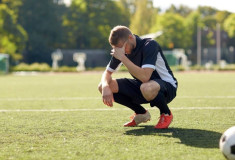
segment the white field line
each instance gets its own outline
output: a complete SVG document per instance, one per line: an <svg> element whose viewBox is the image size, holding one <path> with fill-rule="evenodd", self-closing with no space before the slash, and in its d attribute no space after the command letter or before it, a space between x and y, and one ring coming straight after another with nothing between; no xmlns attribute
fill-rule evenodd
<svg viewBox="0 0 235 160"><path fill-rule="evenodd" d="M47 98L39 97L37 98L0 98L0 101L65 101L82 100L101 100L101 97L55 97ZM175 98L180 99L235 99L235 96L178 96Z"/></svg>
<svg viewBox="0 0 235 160"><path fill-rule="evenodd" d="M65 101L76 100L101 100L101 97L52 97L50 98L0 98L0 101L62 101L67 100Z"/></svg>
<svg viewBox="0 0 235 160"><path fill-rule="evenodd" d="M131 110L127 108L101 108L97 109L97 108L95 109L20 109L4 110L0 110L0 112L68 112L85 111L116 111ZM170 107L170 109L175 110L235 110L235 106L233 107ZM157 108L150 108L147 110L154 110Z"/></svg>
<svg viewBox="0 0 235 160"><path fill-rule="evenodd" d="M203 99L233 99L234 98L235 100L235 96L180 96L175 98L180 98L185 99L183 98L188 99L194 98Z"/></svg>

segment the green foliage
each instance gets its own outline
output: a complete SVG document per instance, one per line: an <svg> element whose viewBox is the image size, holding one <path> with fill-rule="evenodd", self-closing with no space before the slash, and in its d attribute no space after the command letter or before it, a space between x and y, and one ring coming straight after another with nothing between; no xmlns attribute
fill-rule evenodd
<svg viewBox="0 0 235 160"><path fill-rule="evenodd" d="M178 14L184 17L187 17L193 10L190 8L186 6L182 5L181 4L178 8L172 4L166 11L166 13L171 13Z"/></svg>
<svg viewBox="0 0 235 160"><path fill-rule="evenodd" d="M177 65L175 66L170 66L170 67L173 72L176 71L185 71L187 69L183 66L181 65Z"/></svg>
<svg viewBox="0 0 235 160"><path fill-rule="evenodd" d="M24 49L27 38L27 34L23 28L22 27L22 26L17 23L16 16L13 11L8 8L5 4L0 4L0 48L0 53L5 53L10 54L13 59L15 60L19 60Z"/></svg>
<svg viewBox="0 0 235 160"><path fill-rule="evenodd" d="M205 26L211 29L214 29L215 31L216 27L217 21L214 15L210 16L208 16L203 18L202 20L203 26Z"/></svg>
<svg viewBox="0 0 235 160"><path fill-rule="evenodd" d="M23 54L23 62L29 63L38 62L42 62L51 63L51 54L56 48L67 49L110 49L108 42L108 37L111 29L117 25L124 25L129 26L133 33L140 35L155 32L162 30L164 34L156 40L161 44L163 49L180 48L195 50L197 46L197 27L200 27L202 34L202 38L201 42L203 47L215 47L215 32L217 23L221 23L222 43L222 47L231 47L235 42L234 15L227 11L220 11L211 7L205 6L200 6L195 10L183 5L177 7L173 5L167 9L165 13L158 14L160 9L153 6L153 0L119 0L115 1L107 0L72 0L71 6L67 6L63 5L61 0L42 0L38 1L28 0L0 0L0 52L11 54L11 59L16 60L20 60ZM228 33L229 38L225 35L224 31Z"/></svg>
<svg viewBox="0 0 235 160"><path fill-rule="evenodd" d="M222 30L224 26L223 27L224 22L231 13L227 11L218 11L215 16L216 18L217 23L220 23L221 25Z"/></svg>
<svg viewBox="0 0 235 160"><path fill-rule="evenodd" d="M160 30L163 31L163 35L160 36L157 40L161 45L163 49L182 48L184 48L187 42L185 40L186 35L187 37L185 30L185 26L183 17L179 16L181 15L170 13L166 13L158 17L158 21L156 25L159 28L156 30Z"/></svg>
<svg viewBox="0 0 235 160"><path fill-rule="evenodd" d="M235 71L235 64L227 64L226 66L222 68L220 66L219 69L221 71Z"/></svg>
<svg viewBox="0 0 235 160"><path fill-rule="evenodd" d="M89 48L92 49L103 48L107 48L110 46L107 42L110 31L114 26L122 24L123 25L129 25L129 17L124 13L123 9L118 6L116 2L108 0L102 0L98 1L94 0L73 0L68 13L64 17L63 25L67 28L67 38L68 42L66 48L73 48L85 49Z"/></svg>
<svg viewBox="0 0 235 160"><path fill-rule="evenodd" d="M201 66L195 65L190 67L190 70L194 70L199 71L204 70L205 72L205 70L220 71L235 71L235 65L233 64L228 64L224 67L222 67L218 65L214 65L209 68L204 67L206 66Z"/></svg>
<svg viewBox="0 0 235 160"><path fill-rule="evenodd" d="M186 30L187 36L186 34L185 40L187 48L196 48L197 46L197 30L198 26L202 27L202 22L200 14L198 11L193 11L195 12L191 12L187 17L185 21Z"/></svg>
<svg viewBox="0 0 235 160"><path fill-rule="evenodd" d="M191 66L190 69L193 70L199 71L203 70L207 70L206 69L204 66L194 65L195 66Z"/></svg>
<svg viewBox="0 0 235 160"><path fill-rule="evenodd" d="M29 39L26 47L24 61L28 63L37 62L45 62L50 63L51 59L50 55L54 48L58 46L57 44L60 43L63 36L62 23L62 19L61 10L63 10L63 6L57 4L52 0L42 0L38 1L26 0L22 0L22 4L19 9L19 16L18 18L19 22L24 28L27 31Z"/></svg>
<svg viewBox="0 0 235 160"><path fill-rule="evenodd" d="M156 16L158 11L153 6L153 2L148 0L136 0L136 11L132 17L131 20L130 28L134 34L142 35L147 34L150 32L151 28L155 23Z"/></svg>
<svg viewBox="0 0 235 160"><path fill-rule="evenodd" d="M121 10L121 12L125 12L125 15L129 18L127 19L131 19L131 15L133 14L134 10L133 8L135 7L134 2L136 0L118 0L117 3L118 7L119 6Z"/></svg>
<svg viewBox="0 0 235 160"><path fill-rule="evenodd" d="M40 63L34 63L30 65L24 63L20 63L20 64L12 68L11 70L15 72L16 71L35 71L46 72L51 71L51 68L48 64L44 63L38 64Z"/></svg>
<svg viewBox="0 0 235 160"><path fill-rule="evenodd" d="M97 67L93 68L86 68L87 71L103 71L107 68L105 67Z"/></svg>
<svg viewBox="0 0 235 160"><path fill-rule="evenodd" d="M19 8L22 4L22 0L2 0L2 3L7 5L9 9L13 11L15 14L15 16L18 16L19 12L18 14Z"/></svg>
<svg viewBox="0 0 235 160"><path fill-rule="evenodd" d="M60 67L57 69L53 69L54 72L77 72L76 67L60 66L62 67Z"/></svg>
<svg viewBox="0 0 235 160"><path fill-rule="evenodd" d="M201 14L203 18L208 16L215 15L216 14L218 10L212 7L206 6L199 6L197 9L197 11Z"/></svg>
<svg viewBox="0 0 235 160"><path fill-rule="evenodd" d="M227 19L226 19L224 23L224 27L225 31L227 31L229 36L232 38L233 37L235 37L235 13L234 13L230 15L229 15Z"/></svg>
<svg viewBox="0 0 235 160"><path fill-rule="evenodd" d="M57 69L53 69L46 63L34 63L30 65L25 63L20 63L20 64L16 66L11 68L12 73L13 72L22 71L30 71L47 72L51 71L56 72L79 72L76 69L76 67L62 66ZM102 72L104 69L105 68L102 68ZM95 69L89 69L92 70L97 70ZM101 70L100 68L99 70Z"/></svg>

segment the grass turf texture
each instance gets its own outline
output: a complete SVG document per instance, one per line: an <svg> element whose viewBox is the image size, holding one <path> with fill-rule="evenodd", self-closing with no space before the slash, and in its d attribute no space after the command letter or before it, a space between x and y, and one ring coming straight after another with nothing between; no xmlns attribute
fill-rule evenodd
<svg viewBox="0 0 235 160"><path fill-rule="evenodd" d="M134 159L177 160L181 159L196 160L217 160L224 159L218 148L219 139L223 132L230 127L235 125L235 73L201 72L197 73L177 73L175 75L179 82L178 94L176 99L169 105L174 116L174 120L169 129L163 130L158 130L152 129L158 120L159 114L158 109L144 105L150 112L152 116L151 121L138 127L130 128L123 128L123 123L127 122L132 112L124 107L117 104L116 103L112 109L103 105L97 90L97 86L101 77L101 73L58 74L54 75L22 76L17 76L9 75L0 77L0 155L0 159L96 159ZM62 111L54 112L48 110L55 110L58 109L85 109L76 111ZM129 77L129 75L124 73L116 73L113 77ZM11 112L5 112L2 110L11 110Z"/></svg>

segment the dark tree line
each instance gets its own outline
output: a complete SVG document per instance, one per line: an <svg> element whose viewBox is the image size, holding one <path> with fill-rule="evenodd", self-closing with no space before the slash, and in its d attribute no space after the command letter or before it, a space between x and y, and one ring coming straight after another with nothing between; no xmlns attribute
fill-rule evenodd
<svg viewBox="0 0 235 160"><path fill-rule="evenodd" d="M51 59L50 55L52 51L58 48L65 49L111 49L107 41L111 28L117 25L124 25L129 26L134 33L141 35L161 30L164 34L157 39L164 49L180 48L189 49L196 49L197 28L199 27L203 30L202 45L209 47L215 45L215 37L216 25L220 24L222 33L227 37L222 43L222 47L229 47L235 44L235 14L227 11L220 11L214 8L201 6L194 10L186 6L176 7L173 5L163 13L160 8L154 8L152 0L121 0L117 1L107 0L72 0L70 7L63 4L61 0L5 0L0 0L0 52L10 54L12 59L16 61L22 61L27 63L40 62L45 62L50 63Z"/></svg>

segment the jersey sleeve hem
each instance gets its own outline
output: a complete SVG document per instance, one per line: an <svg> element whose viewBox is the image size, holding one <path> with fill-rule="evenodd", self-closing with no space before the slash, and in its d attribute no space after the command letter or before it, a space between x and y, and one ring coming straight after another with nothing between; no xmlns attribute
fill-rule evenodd
<svg viewBox="0 0 235 160"><path fill-rule="evenodd" d="M106 68L106 69L111 72L114 72L115 70L109 67Z"/></svg>
<svg viewBox="0 0 235 160"><path fill-rule="evenodd" d="M106 67L106 71L107 70L111 72L114 72L118 70L119 70L119 69L122 64L121 62L117 67L116 69L112 69L109 65Z"/></svg>
<svg viewBox="0 0 235 160"><path fill-rule="evenodd" d="M141 68L151 68L155 70L156 68L154 65L150 64L145 64L144 66L143 64Z"/></svg>

